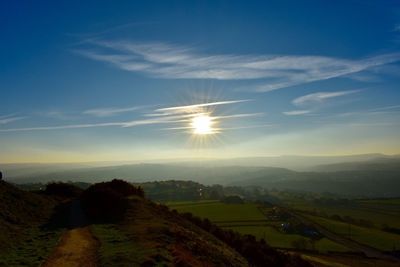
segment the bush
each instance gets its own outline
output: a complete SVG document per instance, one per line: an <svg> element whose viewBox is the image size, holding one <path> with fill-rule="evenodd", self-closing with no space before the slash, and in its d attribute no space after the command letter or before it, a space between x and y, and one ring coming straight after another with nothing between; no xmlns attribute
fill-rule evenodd
<svg viewBox="0 0 400 267"><path fill-rule="evenodd" d="M70 198L79 196L83 191L82 189L71 184L59 182L53 182L46 185L45 193L51 195L55 195Z"/></svg>
<svg viewBox="0 0 400 267"><path fill-rule="evenodd" d="M110 182L97 183L84 191L81 198L83 207L90 219L97 221L116 221L122 219L129 205L128 196L135 195L142 197L144 196L144 192L140 187L136 187L124 181L115 179Z"/></svg>

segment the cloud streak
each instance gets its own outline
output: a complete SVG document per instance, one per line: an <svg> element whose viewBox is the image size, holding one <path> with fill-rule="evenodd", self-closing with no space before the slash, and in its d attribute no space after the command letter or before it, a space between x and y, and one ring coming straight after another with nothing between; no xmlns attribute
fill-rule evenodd
<svg viewBox="0 0 400 267"><path fill-rule="evenodd" d="M4 116L0 116L0 125L2 125L6 124L20 120L24 119L27 117L20 116L6 115L2 115Z"/></svg>
<svg viewBox="0 0 400 267"><path fill-rule="evenodd" d="M204 115L208 115L212 120L231 119L252 117L261 115L264 113L253 113L233 114L221 116L213 116L211 111L203 110L207 107L234 104L250 101L251 100L231 100L227 101L223 101L202 103L191 105L160 108L152 111L152 113L144 114L142 118L137 120L112 122L92 123L74 124L47 126L16 128L0 129L0 132L16 132L39 131L55 130L74 129L92 128L101 127L114 127L127 128L147 125L162 124L181 124L179 125L190 123L193 117ZM142 107L133 107L131 108L108 108L87 110L82 113L101 117L106 117L125 112L136 110ZM4 124L24 117L10 117L4 116L0 118L0 124ZM172 127L170 128L178 129L183 127Z"/></svg>
<svg viewBox="0 0 400 267"><path fill-rule="evenodd" d="M357 93L361 91L362 90L348 90L350 91L345 91L325 92L319 92L306 95L297 98L292 101L293 104L297 106L304 106L316 104L321 103L329 99L347 95Z"/></svg>
<svg viewBox="0 0 400 267"><path fill-rule="evenodd" d="M230 101L222 101L205 103L190 105L181 106L177 106L165 108L156 109L155 112L159 112L168 114L169 113L191 113L198 112L204 108L212 106L217 106L221 105L234 104L251 101L251 100L232 100Z"/></svg>
<svg viewBox="0 0 400 267"><path fill-rule="evenodd" d="M303 115L307 114L311 112L310 110L294 110L292 111L287 111L282 113L285 115L292 116Z"/></svg>
<svg viewBox="0 0 400 267"><path fill-rule="evenodd" d="M229 80L263 80L260 84L244 89L260 92L266 92L296 85L339 77L363 71L373 67L384 65L400 61L400 53L387 54L354 60L320 56L298 55L248 55L216 54L212 55L200 53L192 48L163 43L143 43L126 41L96 40L87 41L88 48L77 49L75 52L90 59L107 63L123 70L143 73L154 77L168 79L206 79Z"/></svg>
<svg viewBox="0 0 400 267"><path fill-rule="evenodd" d="M108 117L116 115L123 113L135 111L142 109L145 106L135 106L137 107L119 108L100 108L85 110L83 113L83 114L90 115L98 117Z"/></svg>

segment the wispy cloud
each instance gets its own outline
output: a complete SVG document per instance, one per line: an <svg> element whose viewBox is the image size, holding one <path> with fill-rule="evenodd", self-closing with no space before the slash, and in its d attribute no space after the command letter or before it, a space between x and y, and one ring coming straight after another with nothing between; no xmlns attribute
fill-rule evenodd
<svg viewBox="0 0 400 267"><path fill-rule="evenodd" d="M222 129L215 129L218 131L227 130L231 130L248 129L257 128L270 127L274 127L278 125L274 124L257 124L255 125L251 125L232 127L225 127ZM163 128L160 130L185 130L192 129L192 127L188 126L186 127L175 127Z"/></svg>
<svg viewBox="0 0 400 267"><path fill-rule="evenodd" d="M8 124L9 123L20 120L27 118L22 116L6 115L2 115L4 116L0 116L0 125Z"/></svg>
<svg viewBox="0 0 400 267"><path fill-rule="evenodd" d="M252 101L247 99L248 100L239 100L223 101L204 103L191 105L179 106L178 106L156 109L155 112L160 112L165 114L172 113L191 113L198 112L203 108L207 108L205 107L224 105L231 104L235 104L243 102Z"/></svg>
<svg viewBox="0 0 400 267"><path fill-rule="evenodd" d="M376 115L389 114L396 114L400 113L400 105L391 105L393 106L388 106L372 108L364 110L355 111L351 112L347 112L335 114L333 114L333 116L338 117L346 117L363 115L368 116Z"/></svg>
<svg viewBox="0 0 400 267"><path fill-rule="evenodd" d="M347 91L324 92L319 92L306 95L297 98L292 101L293 104L297 106L303 106L321 103L329 99L347 95L356 93L362 91L360 90L349 90Z"/></svg>
<svg viewBox="0 0 400 267"><path fill-rule="evenodd" d="M294 111L289 111L283 112L284 115L293 116L302 115L307 114L311 112L310 110L292 110Z"/></svg>
<svg viewBox="0 0 400 267"><path fill-rule="evenodd" d="M112 116L123 113L135 111L142 109L145 106L134 106L136 107L118 108L113 107L107 108L100 108L85 110L83 113L83 114L95 116L100 117L107 117Z"/></svg>
<svg viewBox="0 0 400 267"><path fill-rule="evenodd" d="M125 123L123 122L109 122L111 123L106 123L86 124L80 124L66 125L50 126L36 127L16 128L0 129L0 132L15 132L36 131L53 130L72 129L87 128L100 127L121 126L125 125Z"/></svg>
<svg viewBox="0 0 400 267"><path fill-rule="evenodd" d="M145 125L156 124L173 123L182 122L182 120L177 120L177 118L163 118L159 119L146 119L129 121L119 122L92 123L84 124L60 125L52 126L34 127L18 128L0 129L0 132L13 132L34 131L52 130L75 129L89 128L104 127L120 127L125 128L138 126Z"/></svg>
<svg viewBox="0 0 400 267"><path fill-rule="evenodd" d="M103 127L115 127L126 128L146 125L163 124L176 124L180 125L185 124L189 124L193 117L204 115L208 115L213 120L232 119L260 116L264 113L247 113L218 116L213 115L212 111L203 109L212 106L216 106L241 103L242 102L251 101L249 100L231 100L229 101L221 101L205 103L201 103L190 105L169 107L156 109L147 114L143 114L142 118L129 121L116 121L96 123L70 124L62 125L16 128L0 129L0 132L15 132L38 131L55 130L74 129ZM137 109L140 107L134 107L130 108L110 108L86 110L84 113L101 117L105 117L124 112L129 112ZM0 124L10 122L14 120L20 119L23 117L0 117ZM181 126L177 127L169 127L175 129L182 128L186 128L186 126Z"/></svg>
<svg viewBox="0 0 400 267"><path fill-rule="evenodd" d="M375 108L370 111L379 111L394 110L399 109L400 111L400 105L391 105L393 106L388 106L376 108Z"/></svg>
<svg viewBox="0 0 400 267"><path fill-rule="evenodd" d="M143 43L124 41L91 41L86 44L93 47L75 50L76 53L91 59L108 63L123 70L142 73L159 78L174 79L207 79L230 80L262 80L261 84L245 89L260 92L266 92L305 83L339 77L363 71L370 68L400 61L400 53L387 54L354 60L320 56L296 55L248 55L216 54L212 55L201 53L192 48L163 43Z"/></svg>

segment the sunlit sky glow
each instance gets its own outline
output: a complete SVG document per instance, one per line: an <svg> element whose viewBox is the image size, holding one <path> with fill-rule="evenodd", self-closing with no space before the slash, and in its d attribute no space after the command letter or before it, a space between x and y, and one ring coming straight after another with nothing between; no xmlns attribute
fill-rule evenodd
<svg viewBox="0 0 400 267"><path fill-rule="evenodd" d="M396 1L285 1L149 1L129 1L86 3L79 1L53 1L37 3L32 1L1 3L0 82L1 99L0 112L0 162L62 162L199 158L217 158L282 155L332 155L373 153L400 154L400 3Z"/></svg>

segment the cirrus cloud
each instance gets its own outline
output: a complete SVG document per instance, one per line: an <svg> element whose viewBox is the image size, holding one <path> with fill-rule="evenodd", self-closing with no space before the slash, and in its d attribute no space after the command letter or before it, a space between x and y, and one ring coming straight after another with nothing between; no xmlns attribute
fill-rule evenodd
<svg viewBox="0 0 400 267"><path fill-rule="evenodd" d="M340 77L347 77L351 74L357 73L371 68L400 61L400 53L386 54L359 59L346 59L323 56L303 55L253 55L231 54L209 54L201 53L191 47L179 46L166 43L150 43L126 41L104 40L92 40L85 42L89 47L76 49L75 52L90 59L107 63L123 70L142 73L156 78L173 79L205 79L228 80L257 80L259 84L246 89L258 92L265 92L306 83Z"/></svg>

